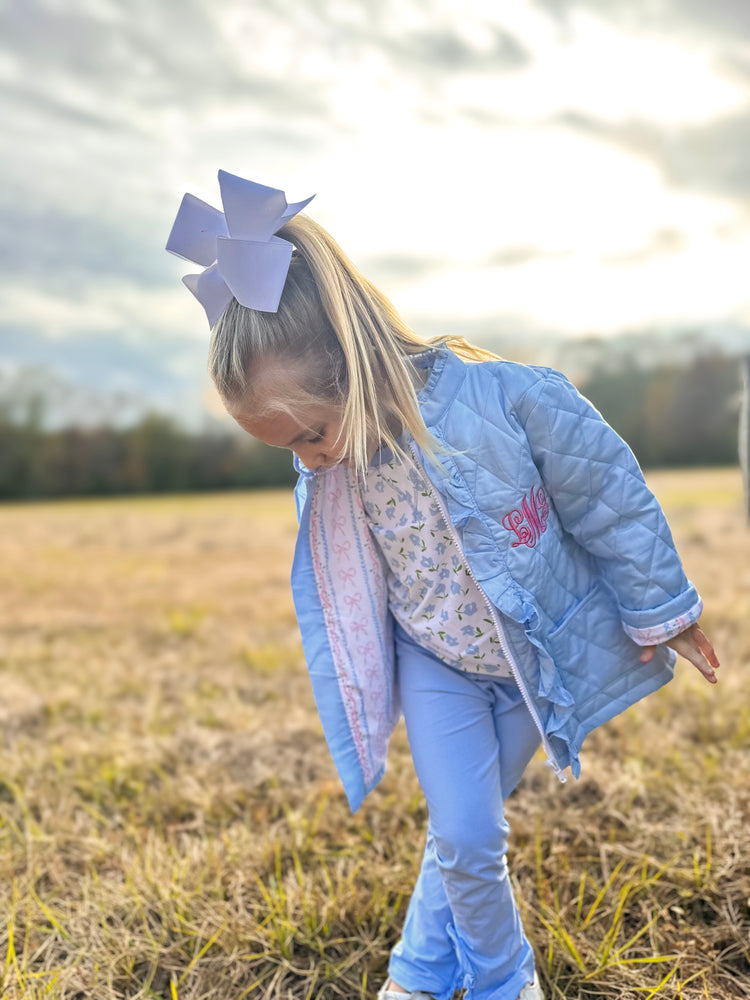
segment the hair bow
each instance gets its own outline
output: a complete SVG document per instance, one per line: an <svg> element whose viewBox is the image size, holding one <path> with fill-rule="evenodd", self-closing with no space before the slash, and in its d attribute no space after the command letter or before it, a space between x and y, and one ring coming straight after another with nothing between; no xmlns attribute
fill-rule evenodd
<svg viewBox="0 0 750 1000"><path fill-rule="evenodd" d="M289 268L293 248L291 243L273 235L290 219L304 208L314 197L289 205L283 191L258 184L220 170L218 176L223 207L223 213L190 193L184 195L166 246L169 252L205 267L202 273L185 275L182 280L204 307L211 327L214 323L234 296L242 305L261 311L276 312Z"/></svg>

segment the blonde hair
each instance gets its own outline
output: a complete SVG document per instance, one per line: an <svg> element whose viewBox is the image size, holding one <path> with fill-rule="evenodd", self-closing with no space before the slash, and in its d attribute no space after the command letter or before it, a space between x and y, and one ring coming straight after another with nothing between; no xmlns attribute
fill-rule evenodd
<svg viewBox="0 0 750 1000"><path fill-rule="evenodd" d="M277 234L293 243L295 249L277 313L250 310L232 299L213 328L209 352L208 370L228 411L235 414L243 408L263 405L265 412L293 412L302 405L325 403L342 410L341 436L348 461L361 473L368 465L368 442L376 441L400 452L395 436L405 427L426 455L435 459L437 444L425 427L418 405L411 357L435 346L445 346L467 361L482 361L497 357L459 337L445 336L423 341L406 325L388 299L358 271L325 229L301 213L288 222ZM295 387L286 380L282 392L270 400L254 400L253 369L261 359L278 361L304 375L304 384Z"/></svg>

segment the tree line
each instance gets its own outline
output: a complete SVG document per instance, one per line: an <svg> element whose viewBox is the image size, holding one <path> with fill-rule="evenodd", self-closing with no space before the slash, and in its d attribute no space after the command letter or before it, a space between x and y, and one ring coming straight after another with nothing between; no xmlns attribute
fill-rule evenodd
<svg viewBox="0 0 750 1000"><path fill-rule="evenodd" d="M729 465L738 463L738 428L741 394L740 360L719 355L695 358L687 367L676 366L645 370L635 366L615 372L599 371L590 376L580 388L631 447L642 467L691 467L711 465Z"/></svg>
<svg viewBox="0 0 750 1000"><path fill-rule="evenodd" d="M151 412L126 428L105 425L91 428L73 426L51 429L44 424L44 400L36 396L20 408L17 400L0 400L0 499L6 499L252 488L291 485L296 478L288 451L268 448L247 436L222 429L191 431L169 416ZM687 366L646 370L635 366L619 371L598 370L578 385L633 449L642 467L662 467L736 464L740 380L737 360L715 356L696 359Z"/></svg>
<svg viewBox="0 0 750 1000"><path fill-rule="evenodd" d="M70 427L49 431L34 423L0 420L0 499L10 499L257 488L292 484L296 479L289 452L273 449L229 431L194 432L182 427L172 417L150 412L128 429L105 426L93 428Z"/></svg>

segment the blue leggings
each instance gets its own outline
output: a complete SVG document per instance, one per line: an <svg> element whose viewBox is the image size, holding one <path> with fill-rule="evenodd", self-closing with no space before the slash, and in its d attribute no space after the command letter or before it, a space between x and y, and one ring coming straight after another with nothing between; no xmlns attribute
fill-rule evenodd
<svg viewBox="0 0 750 1000"><path fill-rule="evenodd" d="M464 988L471 1000L515 1000L523 986L533 978L534 956L522 928L509 879L506 856L509 828L504 815L504 801L518 782L541 740L514 679L465 674L442 663L396 628L398 679L411 753L429 813L427 841L422 866L406 916L402 936L390 956L389 975L404 989L428 991L438 1000L449 1000L455 989Z"/></svg>

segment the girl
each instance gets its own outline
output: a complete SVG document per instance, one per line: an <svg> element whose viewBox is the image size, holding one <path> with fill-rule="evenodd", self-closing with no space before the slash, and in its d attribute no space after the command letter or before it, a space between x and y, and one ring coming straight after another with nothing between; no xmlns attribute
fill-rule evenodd
<svg viewBox="0 0 750 1000"><path fill-rule="evenodd" d="M329 235L275 190L220 172L224 214L186 194L167 248L209 267L185 280L206 308L212 328L209 370L228 412L254 438L295 451L300 529L292 576L293 594L312 682L326 736L353 811L383 775L388 738L402 710L414 763L430 814L422 866L380 1000L447 1000L460 988L473 1000L542 1000L542 992L512 894L506 863L508 828L502 807L540 743L554 772L580 774L579 751L587 733L668 681L678 652L714 684L718 658L697 623L703 604L684 574L660 507L646 486L632 453L589 403L557 371L500 361L454 336L420 341L382 295L356 270Z"/></svg>

